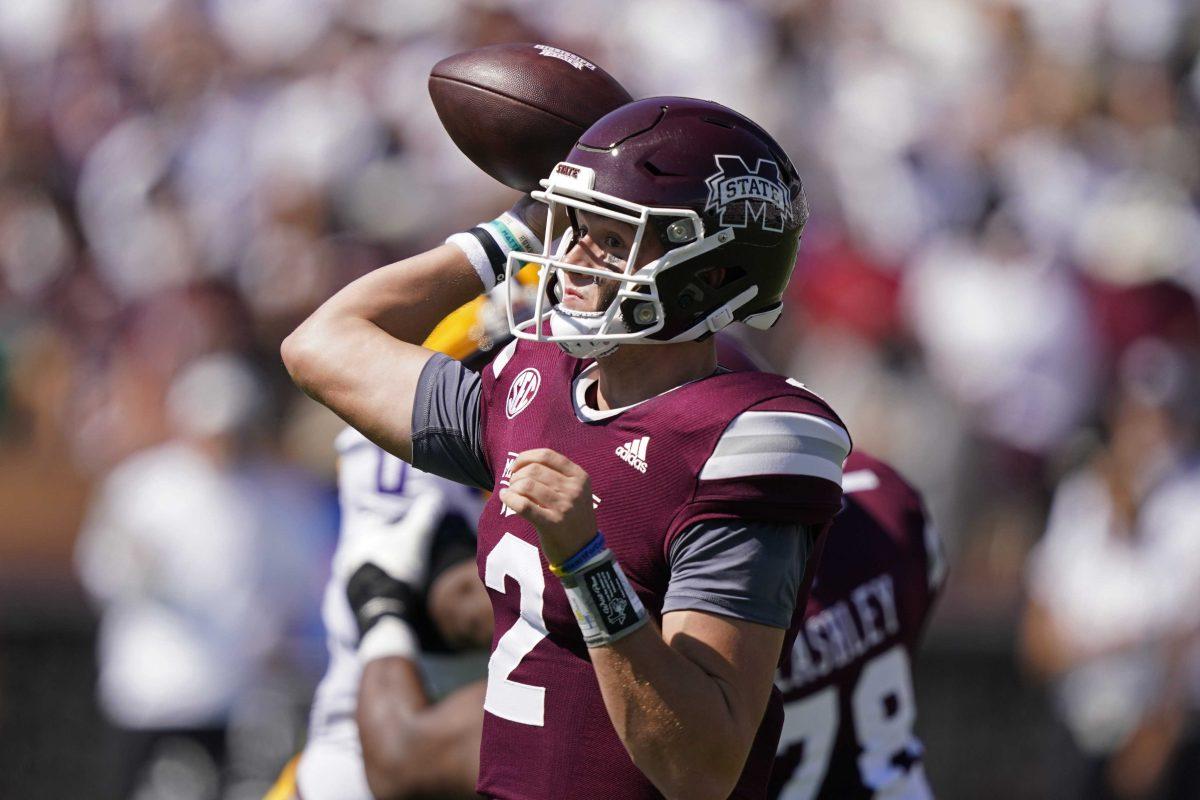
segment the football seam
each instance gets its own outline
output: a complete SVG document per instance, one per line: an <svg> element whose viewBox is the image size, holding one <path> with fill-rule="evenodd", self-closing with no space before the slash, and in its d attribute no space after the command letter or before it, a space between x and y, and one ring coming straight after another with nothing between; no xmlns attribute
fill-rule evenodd
<svg viewBox="0 0 1200 800"><path fill-rule="evenodd" d="M484 86L462 79L432 74L430 78L454 83L480 90L527 106L554 117L582 131L586 129L586 127L553 111L532 104L520 98L514 97Z"/></svg>

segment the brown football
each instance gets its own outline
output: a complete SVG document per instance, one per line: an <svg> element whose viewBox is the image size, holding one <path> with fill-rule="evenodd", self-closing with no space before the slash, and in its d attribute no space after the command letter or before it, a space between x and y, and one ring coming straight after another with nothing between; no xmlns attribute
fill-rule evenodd
<svg viewBox="0 0 1200 800"><path fill-rule="evenodd" d="M605 71L582 56L545 44L507 43L470 50L446 58L434 65L429 78L429 94L444 128L461 151L485 172L508 186L526 192L531 191L570 150L582 132L606 113L633 100L627 91Z"/></svg>

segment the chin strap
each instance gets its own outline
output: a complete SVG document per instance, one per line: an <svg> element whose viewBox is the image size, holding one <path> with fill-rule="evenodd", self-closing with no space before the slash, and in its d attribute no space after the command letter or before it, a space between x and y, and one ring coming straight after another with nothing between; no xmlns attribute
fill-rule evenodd
<svg viewBox="0 0 1200 800"><path fill-rule="evenodd" d="M606 312L578 312L563 308L556 304L551 311L550 318L551 333L556 336L573 336L595 334L603 325ZM594 340L559 341L560 348L569 355L579 359L591 359L600 358L611 354L619 347L618 343L602 339Z"/></svg>

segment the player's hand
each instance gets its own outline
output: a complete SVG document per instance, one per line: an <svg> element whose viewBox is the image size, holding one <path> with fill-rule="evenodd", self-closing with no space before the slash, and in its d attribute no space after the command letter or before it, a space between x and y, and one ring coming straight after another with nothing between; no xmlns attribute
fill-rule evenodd
<svg viewBox="0 0 1200 800"><path fill-rule="evenodd" d="M524 451L515 459L510 485L500 491L500 499L514 512L533 524L538 532L543 552L550 563L561 564L581 549L593 538L597 530L589 477L584 470L564 456L552 450L543 448Z"/></svg>
<svg viewBox="0 0 1200 800"><path fill-rule="evenodd" d="M510 213L516 216L526 224L538 237L544 241L546 232L547 204L536 200L529 194L525 194L510 208ZM560 236L565 231L567 219L564 207L558 204L554 221L554 232Z"/></svg>

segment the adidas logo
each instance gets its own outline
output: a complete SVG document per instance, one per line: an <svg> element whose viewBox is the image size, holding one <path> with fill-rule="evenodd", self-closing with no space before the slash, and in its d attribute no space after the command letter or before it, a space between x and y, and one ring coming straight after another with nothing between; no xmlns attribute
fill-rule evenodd
<svg viewBox="0 0 1200 800"><path fill-rule="evenodd" d="M649 440L649 436L644 436L616 448L615 454L643 474L647 471L646 453Z"/></svg>

